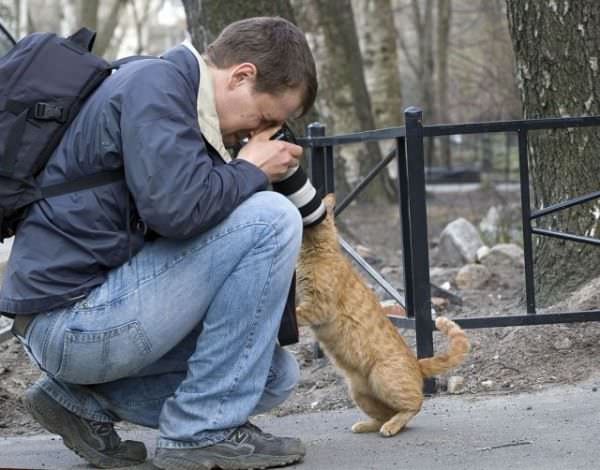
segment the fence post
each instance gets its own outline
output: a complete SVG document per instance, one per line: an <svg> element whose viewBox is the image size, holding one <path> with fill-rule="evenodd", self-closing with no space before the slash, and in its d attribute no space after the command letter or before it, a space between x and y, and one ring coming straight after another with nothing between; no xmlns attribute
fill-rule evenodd
<svg viewBox="0 0 600 470"><path fill-rule="evenodd" d="M407 292L410 288L414 308L417 355L420 358L433 356L433 328L431 312L428 241L426 205L425 173L423 139L422 110L417 107L409 107L404 111L406 135L405 141L408 190L408 218L410 225L411 241L410 246L411 258L411 271L412 285L407 287ZM427 394L435 391L435 379L427 379L424 387Z"/></svg>
<svg viewBox="0 0 600 470"><path fill-rule="evenodd" d="M314 187L318 190L325 191L325 183L326 179L325 168L325 156L324 147L311 145L308 163L309 161L309 177ZM318 122L314 122L307 125L306 132L308 138L321 137L325 135L325 126Z"/></svg>
<svg viewBox="0 0 600 470"><path fill-rule="evenodd" d="M328 188L326 186L326 167L325 148L321 146L314 146L311 141L309 158L308 161L309 165L308 172L310 180L317 191L320 191L324 194ZM325 135L325 126L318 122L314 122L307 125L306 134L309 139L316 137L321 137ZM313 354L314 358L319 359L324 357L324 354L320 347L318 342L315 342L313 346Z"/></svg>
<svg viewBox="0 0 600 470"><path fill-rule="evenodd" d="M531 216L531 209L529 183L528 132L524 129L519 129L518 134L519 168L520 174L521 206L523 234L523 241L525 272L526 296L526 306L528 314L536 314L536 307L534 277L533 246L532 239Z"/></svg>
<svg viewBox="0 0 600 470"><path fill-rule="evenodd" d="M412 238L410 219L407 166L406 149L405 137L396 139L398 174L398 193L401 227L403 254L402 256L403 262L405 286L405 306L407 317L414 317L413 287L414 283L413 279Z"/></svg>
<svg viewBox="0 0 600 470"><path fill-rule="evenodd" d="M327 194L331 193L335 193L335 186L334 163L334 146L326 146L325 149L325 193Z"/></svg>

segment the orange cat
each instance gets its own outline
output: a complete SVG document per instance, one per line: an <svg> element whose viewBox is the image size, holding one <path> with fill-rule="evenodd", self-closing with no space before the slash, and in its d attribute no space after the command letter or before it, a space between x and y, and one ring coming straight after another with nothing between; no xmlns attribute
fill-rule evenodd
<svg viewBox="0 0 600 470"><path fill-rule="evenodd" d="M378 431L384 436L392 436L402 430L411 418L419 412L423 401L423 379L452 369L463 361L470 348L469 342L463 330L455 323L444 317L438 317L435 322L437 329L449 337L449 348L447 353L418 360L384 312L376 295L364 282L340 249L333 217L334 195L324 197L328 215L323 222L313 227L305 228L302 247L297 272L298 286L301 302L297 309L298 324L310 326L326 353L345 373L353 400L371 419L355 423L352 427L353 432L371 432Z"/></svg>

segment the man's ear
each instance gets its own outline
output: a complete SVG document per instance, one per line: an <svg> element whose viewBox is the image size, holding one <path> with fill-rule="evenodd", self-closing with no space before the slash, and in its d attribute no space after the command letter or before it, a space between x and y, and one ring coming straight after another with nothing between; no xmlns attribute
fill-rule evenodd
<svg viewBox="0 0 600 470"><path fill-rule="evenodd" d="M238 64L231 67L229 75L229 80L228 84L230 88L235 88L241 85L245 82L249 81L253 86L255 82L257 75L257 70L256 66L252 63L248 62L243 62L245 63Z"/></svg>

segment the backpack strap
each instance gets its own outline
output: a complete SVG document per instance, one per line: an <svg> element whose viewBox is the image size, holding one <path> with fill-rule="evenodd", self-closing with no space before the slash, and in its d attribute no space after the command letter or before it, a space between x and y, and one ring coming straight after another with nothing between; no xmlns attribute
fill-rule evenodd
<svg viewBox="0 0 600 470"><path fill-rule="evenodd" d="M143 55L133 55L135 56L130 56L119 59L112 62L111 61L110 68L113 69L117 69L126 64L132 62L139 60L150 59L155 59L159 58L155 56Z"/></svg>
<svg viewBox="0 0 600 470"><path fill-rule="evenodd" d="M40 188L41 199L45 199L78 191L89 189L119 181L124 181L124 171L121 167L120 169L106 171L84 176L68 181L43 187Z"/></svg>

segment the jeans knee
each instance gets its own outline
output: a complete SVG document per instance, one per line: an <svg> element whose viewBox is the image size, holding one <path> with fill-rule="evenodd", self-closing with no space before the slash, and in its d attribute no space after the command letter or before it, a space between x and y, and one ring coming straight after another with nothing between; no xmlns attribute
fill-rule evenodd
<svg viewBox="0 0 600 470"><path fill-rule="evenodd" d="M299 249L301 243L303 226L302 219L299 209L288 199L284 196L273 191L263 191L256 194L250 199L260 207L261 218L270 223L278 233L282 245L289 248L294 247Z"/></svg>

